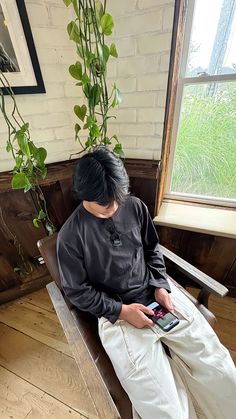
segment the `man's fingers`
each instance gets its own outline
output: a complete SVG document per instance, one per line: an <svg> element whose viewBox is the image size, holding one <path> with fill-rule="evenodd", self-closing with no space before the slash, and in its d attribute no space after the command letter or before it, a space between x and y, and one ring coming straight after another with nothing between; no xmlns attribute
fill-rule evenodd
<svg viewBox="0 0 236 419"><path fill-rule="evenodd" d="M150 315L154 315L154 314L153 310L141 304L139 306L140 311L142 311L142 312Z"/></svg>
<svg viewBox="0 0 236 419"><path fill-rule="evenodd" d="M165 306L167 309L167 310L172 311L174 310L174 307L172 301L168 301Z"/></svg>
<svg viewBox="0 0 236 419"><path fill-rule="evenodd" d="M143 312L142 316L146 326L153 326L154 323L153 322L150 318L148 318Z"/></svg>
<svg viewBox="0 0 236 419"><path fill-rule="evenodd" d="M164 298L159 298L158 301L161 305L165 307L167 310L172 311L174 310L174 308L171 297L169 295L165 295L167 296L164 296Z"/></svg>
<svg viewBox="0 0 236 419"><path fill-rule="evenodd" d="M172 297L168 296L167 307L168 310L173 311L174 309L173 303L171 298Z"/></svg>

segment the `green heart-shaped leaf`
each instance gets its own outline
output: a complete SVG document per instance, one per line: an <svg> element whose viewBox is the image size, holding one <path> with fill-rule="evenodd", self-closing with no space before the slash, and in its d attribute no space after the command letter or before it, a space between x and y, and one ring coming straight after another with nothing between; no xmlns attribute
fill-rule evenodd
<svg viewBox="0 0 236 419"><path fill-rule="evenodd" d="M72 5L73 3L74 10L77 16L79 17L79 13L78 2L77 0L71 0Z"/></svg>
<svg viewBox="0 0 236 419"><path fill-rule="evenodd" d="M22 158L20 156L16 156L15 158L15 162L16 166L14 166L18 169L19 169L22 163Z"/></svg>
<svg viewBox="0 0 236 419"><path fill-rule="evenodd" d="M42 166L43 165L45 160L47 156L47 152L45 148L41 147L39 148L38 148L35 154L35 157L37 161L38 166Z"/></svg>
<svg viewBox="0 0 236 419"><path fill-rule="evenodd" d="M90 132L91 136L94 137L99 137L101 133L100 134L99 126L98 128L97 124L95 124L91 127Z"/></svg>
<svg viewBox="0 0 236 419"><path fill-rule="evenodd" d="M103 14L103 6L100 0L96 0L95 5L96 17L98 21L99 23L100 21L100 20Z"/></svg>
<svg viewBox="0 0 236 419"><path fill-rule="evenodd" d="M39 170L40 170L41 177L44 179L46 178L47 172L47 168L44 164L43 166L41 166Z"/></svg>
<svg viewBox="0 0 236 419"><path fill-rule="evenodd" d="M75 125L75 129L76 137L81 129L81 126L77 123Z"/></svg>
<svg viewBox="0 0 236 419"><path fill-rule="evenodd" d="M95 84L91 89L90 93L89 94L89 102L91 107L93 108L99 103L101 94L101 87L97 84Z"/></svg>
<svg viewBox="0 0 236 419"><path fill-rule="evenodd" d="M122 95L120 91L116 86L115 88L115 95L111 105L113 108L117 105L119 105L122 101Z"/></svg>
<svg viewBox="0 0 236 419"><path fill-rule="evenodd" d="M28 140L28 137L26 133L20 130L16 132L15 136L18 142L19 147L23 154L25 154L29 159L30 157L30 152Z"/></svg>
<svg viewBox="0 0 236 419"><path fill-rule="evenodd" d="M110 55L116 58L118 57L117 48L116 50L116 46L113 42L110 46Z"/></svg>
<svg viewBox="0 0 236 419"><path fill-rule="evenodd" d="M81 42L79 29L77 25L74 21L72 21L68 24L67 29L67 31L69 35L70 40L72 40L77 43L79 43Z"/></svg>
<svg viewBox="0 0 236 419"><path fill-rule="evenodd" d="M105 63L108 61L110 53L109 47L107 45L103 45L102 48L103 52L103 56Z"/></svg>
<svg viewBox="0 0 236 419"><path fill-rule="evenodd" d="M110 52L109 47L106 45L101 45L99 42L98 47L98 52L99 56L102 61L103 65L106 64L109 58Z"/></svg>
<svg viewBox="0 0 236 419"><path fill-rule="evenodd" d="M114 26L114 24L113 19L111 15L107 13L106 13L102 16L101 21L102 32L106 35L110 35L112 34L112 30Z"/></svg>
<svg viewBox="0 0 236 419"><path fill-rule="evenodd" d="M82 76L82 66L80 62L76 62L76 64L69 67L69 71L72 77L78 80L81 80Z"/></svg>
<svg viewBox="0 0 236 419"><path fill-rule="evenodd" d="M121 157L125 157L124 150L123 152L122 146L119 142L118 144L116 144L113 150L113 152L117 154Z"/></svg>
<svg viewBox="0 0 236 419"><path fill-rule="evenodd" d="M34 218L32 222L33 222L34 227L39 228L38 219L36 218Z"/></svg>
<svg viewBox="0 0 236 419"><path fill-rule="evenodd" d="M84 73L81 79L81 81L83 85L91 83L90 82L90 80L87 74L85 73Z"/></svg>
<svg viewBox="0 0 236 419"><path fill-rule="evenodd" d="M42 220L46 218L46 214L41 208L38 215L38 220Z"/></svg>
<svg viewBox="0 0 236 419"><path fill-rule="evenodd" d="M11 143L9 142L11 141L7 141L6 150L8 152L12 151L13 149L13 147Z"/></svg>
<svg viewBox="0 0 236 419"><path fill-rule="evenodd" d="M22 125L21 130L22 132L26 132L29 128L29 123L26 123Z"/></svg>
<svg viewBox="0 0 236 419"><path fill-rule="evenodd" d="M21 172L19 173L18 173L13 176L11 184L13 189L23 189L27 190L30 189L31 185L31 184L28 178L25 173Z"/></svg>
<svg viewBox="0 0 236 419"><path fill-rule="evenodd" d="M87 111L87 109L86 105L82 105L81 108L79 105L75 105L74 108L74 112L80 120L84 121L85 116Z"/></svg>
<svg viewBox="0 0 236 419"><path fill-rule="evenodd" d="M29 145L30 152L33 157L36 158L35 156L37 152L38 148L36 147L32 141L29 141L28 145Z"/></svg>
<svg viewBox="0 0 236 419"><path fill-rule="evenodd" d="M49 233L49 235L52 235L55 231L55 229L53 225L48 222L45 224L45 226L46 228Z"/></svg>

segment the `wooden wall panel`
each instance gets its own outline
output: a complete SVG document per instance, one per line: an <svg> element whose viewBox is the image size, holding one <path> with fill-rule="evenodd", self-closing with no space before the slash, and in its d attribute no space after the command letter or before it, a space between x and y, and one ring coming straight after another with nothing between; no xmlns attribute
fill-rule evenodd
<svg viewBox="0 0 236 419"><path fill-rule="evenodd" d="M64 220L66 220L72 212L73 212L77 205L73 197L72 190L72 178L70 177L71 178L67 178L60 180L60 184L61 192L63 200L64 216Z"/></svg>
<svg viewBox="0 0 236 419"><path fill-rule="evenodd" d="M1 254L5 255L5 256L9 262L12 266L16 266L18 259L18 255L17 250L13 243L14 243L14 240L3 220L0 216L0 248ZM2 214L1 209L0 210L0 214ZM1 271L0 274L1 276Z"/></svg>
<svg viewBox="0 0 236 419"><path fill-rule="evenodd" d="M167 228L164 228L160 226L156 226L156 229L160 240L162 245L166 247L170 250L182 257L184 253L186 245L186 243L184 239L184 232L179 230Z"/></svg>
<svg viewBox="0 0 236 419"><path fill-rule="evenodd" d="M225 274L225 283L229 289L230 290L230 294L236 296L236 257L235 257L232 263L231 267Z"/></svg>
<svg viewBox="0 0 236 419"><path fill-rule="evenodd" d="M125 162L125 166L130 179L130 190L132 194L133 194L145 202L148 207L150 213L153 218L156 214L156 208L159 178L159 162L155 161L141 160L133 160L127 159Z"/></svg>
<svg viewBox="0 0 236 419"><path fill-rule="evenodd" d="M157 226L157 229L161 244L173 251L186 260L230 289L231 295L236 288L236 240L234 239L204 234L167 227L161 226Z"/></svg>
<svg viewBox="0 0 236 419"><path fill-rule="evenodd" d="M37 241L45 235L45 231L43 227L35 228L32 222L33 218L37 215L37 211L31 197L30 193L25 193L20 190L15 190L11 191L0 193L1 204L1 208L5 222L7 226L12 233L18 240L22 245L26 257L33 257L38 255L38 250L36 245ZM11 239L10 235L8 239Z"/></svg>
<svg viewBox="0 0 236 419"><path fill-rule="evenodd" d="M157 188L155 183L152 179L148 179L130 178L130 185L131 193L143 200L148 207L152 218L154 218L155 212L156 197L157 193Z"/></svg>
<svg viewBox="0 0 236 419"><path fill-rule="evenodd" d="M21 285L19 279L17 275L14 271L13 268L6 258L4 254L0 254L0 291L6 290L10 287Z"/></svg>
<svg viewBox="0 0 236 419"><path fill-rule="evenodd" d="M48 213L50 214L50 218L57 230L59 230L62 225L68 217L68 213L71 211L67 211L65 206L64 203L64 199L62 191L60 186L60 182L58 181L54 183L49 185L44 185L42 188L47 204Z"/></svg>

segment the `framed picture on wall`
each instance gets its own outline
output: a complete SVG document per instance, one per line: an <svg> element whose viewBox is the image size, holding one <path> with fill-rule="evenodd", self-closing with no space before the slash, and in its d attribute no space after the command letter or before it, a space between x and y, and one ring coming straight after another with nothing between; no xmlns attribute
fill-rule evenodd
<svg viewBox="0 0 236 419"><path fill-rule="evenodd" d="M45 93L45 88L34 43L24 0L0 0L0 69L9 82L15 94ZM3 89L4 94L7 94L6 89Z"/></svg>

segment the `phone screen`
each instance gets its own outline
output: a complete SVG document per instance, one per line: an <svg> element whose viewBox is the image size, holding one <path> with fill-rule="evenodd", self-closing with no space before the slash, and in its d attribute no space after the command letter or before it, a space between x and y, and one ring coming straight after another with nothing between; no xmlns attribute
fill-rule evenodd
<svg viewBox="0 0 236 419"><path fill-rule="evenodd" d="M158 303L154 302L146 306L152 309L154 313L154 315L150 315L149 317L156 323L165 331L169 331L179 323L179 321L177 317L166 309L166 308L162 306Z"/></svg>
<svg viewBox="0 0 236 419"><path fill-rule="evenodd" d="M154 314L153 316L157 321L160 326L164 328L165 327L175 319L175 316L171 313L165 308L158 305L157 307L153 308Z"/></svg>

